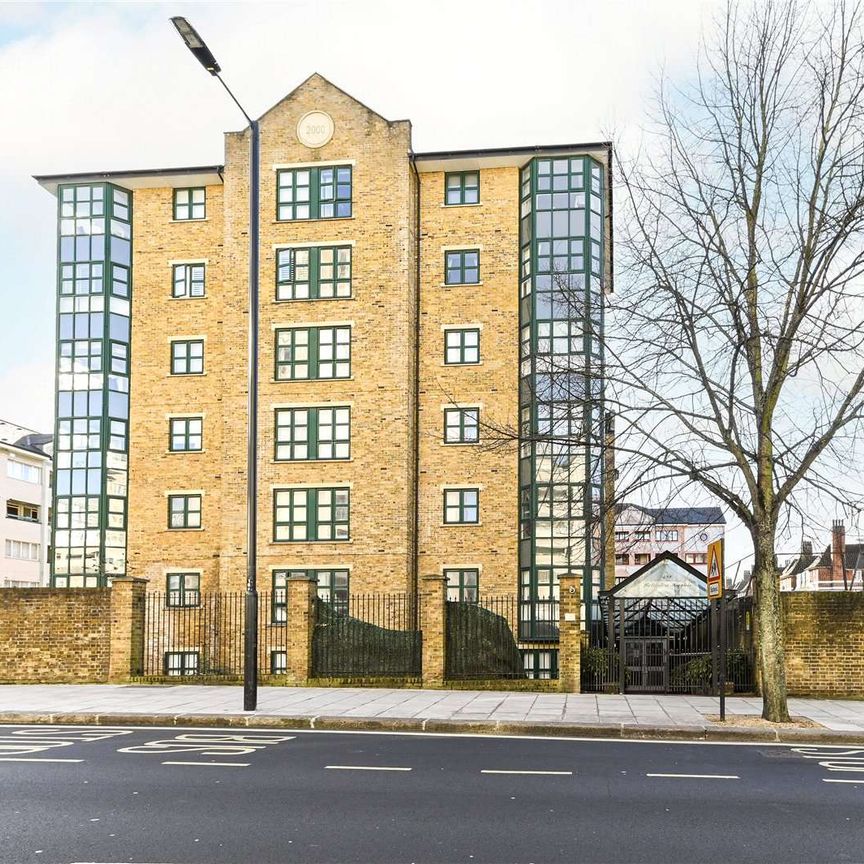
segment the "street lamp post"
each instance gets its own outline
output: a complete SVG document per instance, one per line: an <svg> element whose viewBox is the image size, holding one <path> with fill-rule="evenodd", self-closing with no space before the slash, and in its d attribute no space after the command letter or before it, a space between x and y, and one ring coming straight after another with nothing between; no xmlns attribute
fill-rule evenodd
<svg viewBox="0 0 864 864"><path fill-rule="evenodd" d="M172 22L188 48L210 74L217 78L247 120L251 131L250 151L249 222L248 347L247 464L247 505L246 520L247 542L247 572L245 606L244 652L244 711L255 711L257 704L258 604L256 578L257 548L257 460L259 292L258 281L259 259L259 187L260 163L258 122L250 117L220 76L221 68L212 53L192 26L184 17L171 17Z"/></svg>

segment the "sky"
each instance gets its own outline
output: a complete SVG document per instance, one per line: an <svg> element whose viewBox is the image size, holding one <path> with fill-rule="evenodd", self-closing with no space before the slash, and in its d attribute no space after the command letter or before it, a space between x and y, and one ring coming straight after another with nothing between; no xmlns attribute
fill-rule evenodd
<svg viewBox="0 0 864 864"><path fill-rule="evenodd" d="M224 77L252 115L260 115L316 70L388 119L411 119L417 151L564 143L636 137L661 69L673 79L692 74L700 34L718 12L718 0L458 0L316 0L277 3L0 3L0 268L0 417L44 432L53 428L55 267L55 201L31 179L33 174L217 164L223 161L222 132L241 128L245 123L223 91L186 50L168 18L186 15L218 57ZM727 560L733 562L749 551L741 528L733 530Z"/></svg>

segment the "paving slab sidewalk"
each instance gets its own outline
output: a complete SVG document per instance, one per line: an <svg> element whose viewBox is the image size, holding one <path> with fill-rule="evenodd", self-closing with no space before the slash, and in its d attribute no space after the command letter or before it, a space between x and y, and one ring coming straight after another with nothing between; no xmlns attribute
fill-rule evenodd
<svg viewBox="0 0 864 864"><path fill-rule="evenodd" d="M389 729L407 731L488 732L506 734L581 735L598 737L816 741L823 743L864 742L864 701L829 699L789 699L790 713L818 723L815 729L768 729L716 723L707 718L718 713L717 698L682 695L622 695L368 688L260 687L257 712L243 712L241 686L175 685L0 685L0 723L52 722L57 723L135 723L142 725L288 726L322 729ZM760 716L761 700L755 697L727 697L727 713L732 716Z"/></svg>

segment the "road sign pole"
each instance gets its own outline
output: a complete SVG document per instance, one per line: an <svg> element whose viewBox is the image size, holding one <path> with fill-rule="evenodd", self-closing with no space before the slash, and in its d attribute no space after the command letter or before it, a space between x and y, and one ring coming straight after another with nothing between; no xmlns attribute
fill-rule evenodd
<svg viewBox="0 0 864 864"><path fill-rule="evenodd" d="M725 719L725 586L724 538L708 544L707 553L707 596L711 611L711 646L712 668L712 686L719 696L721 720Z"/></svg>
<svg viewBox="0 0 864 864"><path fill-rule="evenodd" d="M719 602L719 616L720 636L719 643L720 661L719 665L720 707L720 721L725 721L726 708L725 701L726 679L726 609L727 601L725 587L725 538L721 543L721 552L720 556L721 562L721 583L723 588Z"/></svg>

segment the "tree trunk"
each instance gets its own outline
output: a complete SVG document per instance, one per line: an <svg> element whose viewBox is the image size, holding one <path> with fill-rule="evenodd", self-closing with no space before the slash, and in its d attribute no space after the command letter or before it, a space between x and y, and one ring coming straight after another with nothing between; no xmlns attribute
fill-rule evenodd
<svg viewBox="0 0 864 864"><path fill-rule="evenodd" d="M775 568L774 525L764 524L757 527L753 535L755 554L754 579L757 628L757 655L761 679L761 689L763 700L763 719L774 722L788 722L790 718L788 714L784 642L781 613L779 579Z"/></svg>

